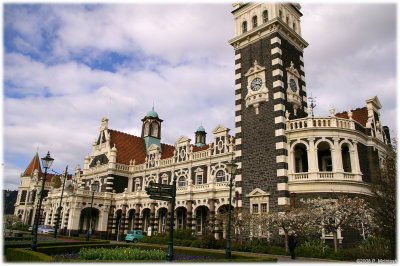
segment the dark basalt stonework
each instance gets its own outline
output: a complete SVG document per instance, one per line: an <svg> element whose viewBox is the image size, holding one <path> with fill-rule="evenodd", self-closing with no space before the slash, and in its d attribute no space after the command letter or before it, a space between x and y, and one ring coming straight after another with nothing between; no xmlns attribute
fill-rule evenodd
<svg viewBox="0 0 400 266"><path fill-rule="evenodd" d="M240 182L242 189L243 208L249 208L249 199L245 196L256 188L260 188L266 192L271 193L270 198L270 211L276 211L280 210L277 204L278 197L288 196L288 191L277 191L277 183L283 180L287 180L287 177L277 177L277 169L287 169L287 163L276 163L276 155L288 154L286 149L276 150L276 142L287 141L285 136L275 136L275 130L285 128L283 123L275 124L275 117L284 115L281 111L274 112L274 104L282 103L290 113L292 109L292 104L287 103L285 99L273 99L273 93L280 91L286 93L287 84L286 69L292 61L295 67L303 76L304 74L300 69L302 52L297 50L278 33L273 34L247 46L237 51L241 53L241 58L238 60L241 64L241 79L236 81L236 83L241 83L241 89L236 91L236 93L241 93L241 100L236 102L241 104L241 111L237 111L235 115L241 115L241 121L240 125L242 129L241 133L236 134L236 138L242 138L242 144L236 146L237 150L242 150L242 156L236 158L236 161L242 162L242 168L237 172L242 175L243 182ZM256 115L254 107L246 108L244 99L247 93L247 78L245 74L253 65L256 59L259 65L266 68L265 73L266 86L269 90L268 101L260 104L259 109L259 114ZM281 69L284 73L283 77L279 76L272 77L272 71L275 69ZM272 66L272 58L281 58L284 66L276 65ZM284 83L284 88L281 87L273 88L273 82L281 79ZM278 46L282 51L282 55L277 54L271 55L271 49ZM278 36L281 40L281 44L277 43L271 44L271 39ZM305 112L299 109L297 118L306 116ZM303 81L299 79L299 84L304 85ZM300 95L306 95L301 89ZM302 105L306 106L305 101Z"/></svg>
<svg viewBox="0 0 400 266"><path fill-rule="evenodd" d="M358 143L357 146L359 159L360 169L363 175L361 179L365 182L372 182L376 181L373 179L378 178L380 170L379 165L379 159L378 150L373 148L374 147L367 146L361 143Z"/></svg>

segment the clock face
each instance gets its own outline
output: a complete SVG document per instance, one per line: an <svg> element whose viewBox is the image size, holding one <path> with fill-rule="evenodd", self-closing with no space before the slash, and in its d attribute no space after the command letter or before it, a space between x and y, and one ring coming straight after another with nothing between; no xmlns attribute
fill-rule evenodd
<svg viewBox="0 0 400 266"><path fill-rule="evenodd" d="M261 88L262 84L262 79L257 77L258 78L254 78L251 83L251 88L253 91L257 91Z"/></svg>
<svg viewBox="0 0 400 266"><path fill-rule="evenodd" d="M293 92L296 92L297 90L297 85L294 79L290 79L290 87Z"/></svg>

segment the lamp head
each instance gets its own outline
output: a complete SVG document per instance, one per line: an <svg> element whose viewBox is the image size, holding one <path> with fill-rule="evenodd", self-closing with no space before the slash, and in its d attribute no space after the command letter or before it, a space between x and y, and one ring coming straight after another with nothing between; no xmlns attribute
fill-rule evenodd
<svg viewBox="0 0 400 266"><path fill-rule="evenodd" d="M94 192L98 190L99 185L98 181L94 181L91 185L91 189L93 193Z"/></svg>
<svg viewBox="0 0 400 266"><path fill-rule="evenodd" d="M49 167L50 168L54 160L54 159L50 157L50 155L49 150L46 156L46 157L41 158L42 164L44 169L45 167L46 171Z"/></svg>
<svg viewBox="0 0 400 266"><path fill-rule="evenodd" d="M226 169L229 174L235 174L235 173L237 169L238 165L236 164L232 161L226 165Z"/></svg>

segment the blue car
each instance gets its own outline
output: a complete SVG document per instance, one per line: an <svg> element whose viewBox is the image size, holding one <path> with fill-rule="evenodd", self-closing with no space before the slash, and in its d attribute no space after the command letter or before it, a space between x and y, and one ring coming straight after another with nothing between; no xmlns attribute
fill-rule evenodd
<svg viewBox="0 0 400 266"><path fill-rule="evenodd" d="M141 230L130 230L132 231L128 231L127 236L126 234L125 240L127 243L131 242L136 243L145 236L146 236L146 232L144 232Z"/></svg>

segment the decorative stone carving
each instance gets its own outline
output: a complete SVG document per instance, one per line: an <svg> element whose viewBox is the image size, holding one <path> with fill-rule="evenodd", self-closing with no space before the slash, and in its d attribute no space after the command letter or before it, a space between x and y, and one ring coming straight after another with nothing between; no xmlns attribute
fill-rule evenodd
<svg viewBox="0 0 400 266"><path fill-rule="evenodd" d="M260 103L268 101L268 88L264 85L266 84L265 77L265 67L261 67L255 59L253 66L249 69L245 75L247 78L247 94L245 98L246 108L253 106L257 115L259 112L259 105Z"/></svg>

